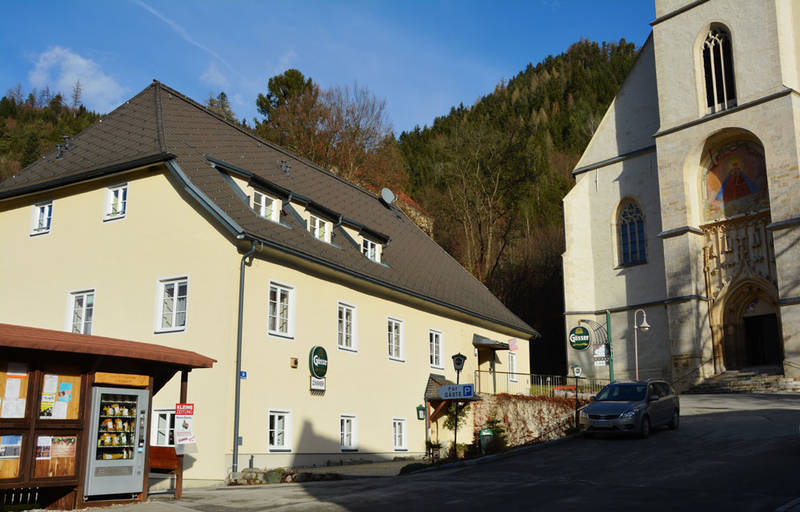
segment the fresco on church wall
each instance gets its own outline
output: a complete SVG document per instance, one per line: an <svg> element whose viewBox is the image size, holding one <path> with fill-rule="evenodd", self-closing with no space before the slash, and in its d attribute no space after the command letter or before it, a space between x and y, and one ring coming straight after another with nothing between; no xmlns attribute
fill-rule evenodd
<svg viewBox="0 0 800 512"><path fill-rule="evenodd" d="M712 151L710 159L703 175L704 205L704 220L716 220L750 212L760 211L769 207L769 201L766 176L765 162L762 148L756 143L745 141L728 144Z"/></svg>

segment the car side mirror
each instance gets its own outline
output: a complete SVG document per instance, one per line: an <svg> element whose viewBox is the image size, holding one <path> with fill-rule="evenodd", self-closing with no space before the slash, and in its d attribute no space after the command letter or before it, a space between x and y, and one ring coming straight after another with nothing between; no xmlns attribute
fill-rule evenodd
<svg viewBox="0 0 800 512"><path fill-rule="evenodd" d="M596 400L596 396L592 395L592 397L591 395L589 399L590 401L594 401Z"/></svg>
<svg viewBox="0 0 800 512"><path fill-rule="evenodd" d="M648 401L655 401L659 399L660 397L657 395L651 395L648 397Z"/></svg>

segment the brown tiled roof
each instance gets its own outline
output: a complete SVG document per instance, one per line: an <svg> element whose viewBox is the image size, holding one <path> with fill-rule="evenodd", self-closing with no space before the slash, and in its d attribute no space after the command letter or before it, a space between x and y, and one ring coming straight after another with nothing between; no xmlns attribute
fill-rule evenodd
<svg viewBox="0 0 800 512"><path fill-rule="evenodd" d="M215 360L190 351L177 349L158 345L112 338L30 327L0 323L0 348L10 348L105 356L165 363L184 368L212 368Z"/></svg>
<svg viewBox="0 0 800 512"><path fill-rule="evenodd" d="M135 97L74 138L71 149L57 161L53 152L0 184L0 199L83 179L88 175L114 171L121 166L173 159L195 188L221 210L222 214L246 235L361 278L500 324L537 336L534 330L505 307L492 293L422 231L397 208L388 208L373 194L224 120L190 99L155 81ZM383 252L385 266L372 262L342 236L332 245L316 240L289 214L281 219L290 229L257 216L241 198L219 170L211 166L209 157L247 171L278 186L310 199L391 239ZM282 159L291 166L288 174L281 170Z"/></svg>

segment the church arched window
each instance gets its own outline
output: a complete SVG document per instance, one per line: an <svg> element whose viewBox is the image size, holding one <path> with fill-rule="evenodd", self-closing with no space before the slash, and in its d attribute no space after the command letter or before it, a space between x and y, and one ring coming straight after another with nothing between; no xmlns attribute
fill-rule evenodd
<svg viewBox="0 0 800 512"><path fill-rule="evenodd" d="M641 209L637 203L632 200L627 200L620 206L618 221L618 227L620 250L620 265L632 265L646 263L646 251L644 217Z"/></svg>
<svg viewBox="0 0 800 512"><path fill-rule="evenodd" d="M721 26L713 25L709 31L702 46L702 55L707 106L710 112L715 112L736 106L736 92L731 40L729 32Z"/></svg>

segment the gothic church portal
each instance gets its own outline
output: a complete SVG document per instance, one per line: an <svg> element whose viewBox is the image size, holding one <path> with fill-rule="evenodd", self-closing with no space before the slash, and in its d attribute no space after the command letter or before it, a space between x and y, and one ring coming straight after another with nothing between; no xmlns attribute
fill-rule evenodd
<svg viewBox="0 0 800 512"><path fill-rule="evenodd" d="M787 376L800 376L800 181L798 173L800 122L800 2L788 0L656 0L656 19L637 60L573 172L577 183L564 200L567 251L563 254L566 328L605 322L606 311L610 312L615 378L632 378L635 365L633 325L645 315L651 329L638 332L640 377L666 377L682 387L727 370L759 366L779 366ZM569 365L580 365L587 374L607 378L609 369L595 364L593 350L577 351L567 347Z"/></svg>

